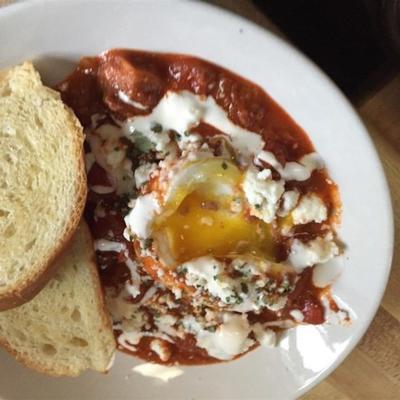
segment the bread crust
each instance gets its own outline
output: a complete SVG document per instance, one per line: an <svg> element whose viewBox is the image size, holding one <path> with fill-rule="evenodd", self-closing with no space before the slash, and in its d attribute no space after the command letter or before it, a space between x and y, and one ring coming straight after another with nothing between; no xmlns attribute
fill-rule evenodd
<svg viewBox="0 0 400 400"><path fill-rule="evenodd" d="M62 103L59 93L49 88L45 88L49 94L63 105L66 117L72 124L74 130L66 133L70 135L73 142L74 152L74 159L76 163L76 174L74 182L74 187L75 193L73 210L58 240L54 245L51 252L45 255L42 265L34 270L29 272L26 277L22 282L18 282L18 287L12 287L6 292L0 293L0 311L7 310L19 306L32 299L46 284L56 272L56 263L53 262L62 252L68 244L77 228L85 207L87 192L87 185L84 160L84 153L83 148L84 138L83 129L79 121L71 109ZM29 68L33 68L32 63L26 63ZM0 78L2 77L1 70L0 72Z"/></svg>

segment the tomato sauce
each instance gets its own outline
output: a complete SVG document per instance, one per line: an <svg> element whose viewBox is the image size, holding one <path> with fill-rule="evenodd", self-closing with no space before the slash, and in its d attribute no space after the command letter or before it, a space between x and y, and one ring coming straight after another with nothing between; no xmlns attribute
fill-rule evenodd
<svg viewBox="0 0 400 400"><path fill-rule="evenodd" d="M187 90L198 95L212 96L235 124L263 136L266 150L271 151L283 165L289 161L296 161L304 155L314 151L313 145L303 130L292 120L288 114L257 85L219 66L197 58L184 55L155 53L133 50L118 49L109 51L97 57L83 57L74 72L63 82L57 85L64 101L72 108L85 128L92 126L94 115L100 114L123 121L134 116L150 113L167 91L178 91ZM85 215L95 239L108 238L125 244L130 255L134 256L133 245L122 236L125 226L123 218L124 211L119 197L114 193L101 195L90 190ZM323 199L328 209L328 220L323 224L314 223L296 227L294 236L307 241L325 232L328 224L339 221L340 203L337 187L329 178L325 170L316 170L306 182L292 181L286 183L286 190L297 189L300 193L315 192ZM278 319L290 319L290 311L295 309L303 312L305 324L321 324L325 320L324 309L321 303L321 291L312 284L312 268L307 268L303 272ZM116 287L129 277L129 271L124 262L124 255L108 252L98 257L100 277L104 287ZM172 355L167 363L198 364L218 361L196 346L194 338L189 335L185 340L180 339L170 346ZM110 183L105 170L95 162L88 174L89 185L106 185ZM135 354L146 360L160 362L157 356L149 349L151 338L143 337ZM266 310L259 314L249 313L249 322L277 320L277 314ZM202 122L195 131L210 138L222 132ZM283 260L287 258L288 249L284 240L278 246L278 259ZM119 91L125 93L134 103L128 104L120 100ZM105 216L95 219L95 209L100 203ZM141 107L136 107L134 102L140 103Z"/></svg>

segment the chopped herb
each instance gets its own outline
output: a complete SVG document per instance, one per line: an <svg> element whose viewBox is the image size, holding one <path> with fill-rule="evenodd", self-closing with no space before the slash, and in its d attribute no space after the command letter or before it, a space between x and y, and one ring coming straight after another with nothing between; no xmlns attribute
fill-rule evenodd
<svg viewBox="0 0 400 400"><path fill-rule="evenodd" d="M185 131L184 134L184 136L188 137L190 134L190 132L189 131Z"/></svg>
<svg viewBox="0 0 400 400"><path fill-rule="evenodd" d="M213 278L214 280L218 280L218 275L214 275Z"/></svg>
<svg viewBox="0 0 400 400"><path fill-rule="evenodd" d="M243 299L239 296L237 296L236 299L236 304L241 304L243 301Z"/></svg>
<svg viewBox="0 0 400 400"><path fill-rule="evenodd" d="M178 276L182 276L186 274L187 272L187 268L185 267L181 268L183 267L178 267L178 268L177 272Z"/></svg>
<svg viewBox="0 0 400 400"><path fill-rule="evenodd" d="M152 245L154 240L152 239L154 238L148 238L144 240L144 248L145 250L150 249Z"/></svg>
<svg viewBox="0 0 400 400"><path fill-rule="evenodd" d="M215 332L217 328L216 326L210 326L208 327L207 327L204 329L210 332Z"/></svg>
<svg viewBox="0 0 400 400"><path fill-rule="evenodd" d="M267 304L270 306L274 305L276 302L276 300L272 298L270 298L267 300Z"/></svg>
<svg viewBox="0 0 400 400"><path fill-rule="evenodd" d="M176 141L180 141L182 136L177 131L173 130L172 131L172 132L174 136Z"/></svg>
<svg viewBox="0 0 400 400"><path fill-rule="evenodd" d="M228 165L224 160L221 165L224 170L226 170L228 167Z"/></svg>
<svg viewBox="0 0 400 400"><path fill-rule="evenodd" d="M248 287L246 283L242 282L241 281L241 286L242 292L247 294L248 292Z"/></svg>
<svg viewBox="0 0 400 400"><path fill-rule="evenodd" d="M227 303L230 303L231 299L231 296L227 296L225 300Z"/></svg>
<svg viewBox="0 0 400 400"><path fill-rule="evenodd" d="M163 129L162 125L156 122L154 123L153 123L150 129L152 129L150 130L156 133L161 133Z"/></svg>
<svg viewBox="0 0 400 400"><path fill-rule="evenodd" d="M135 170L138 160L139 156L141 153L138 148L137 148L134 146L129 146L127 150L126 151L126 157L132 161L133 163L133 167Z"/></svg>
<svg viewBox="0 0 400 400"><path fill-rule="evenodd" d="M259 210L260 208L261 210L261 204L255 204L255 208Z"/></svg>
<svg viewBox="0 0 400 400"><path fill-rule="evenodd" d="M147 153L153 150L154 150L154 144L147 138L141 134L137 134L135 137L135 142L134 140L135 146L139 151L143 153Z"/></svg>
<svg viewBox="0 0 400 400"><path fill-rule="evenodd" d="M120 150L119 146L115 146L117 147L114 147L114 151L119 151Z"/></svg>

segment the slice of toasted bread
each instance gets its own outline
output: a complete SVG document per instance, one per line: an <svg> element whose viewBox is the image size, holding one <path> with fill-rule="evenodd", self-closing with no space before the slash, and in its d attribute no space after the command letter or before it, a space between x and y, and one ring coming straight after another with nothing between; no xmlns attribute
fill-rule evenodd
<svg viewBox="0 0 400 400"><path fill-rule="evenodd" d="M0 344L15 356L18 361L35 370L57 376L63 375L74 376L89 368L102 372L106 371L115 351L115 343L109 315L106 310L94 258L93 244L87 226L82 223L72 241L63 254L56 262L58 269L55 275L35 298L22 306L6 311L0 312Z"/></svg>
<svg viewBox="0 0 400 400"><path fill-rule="evenodd" d="M0 261L0 310L12 308L29 300L40 290L51 277L50 267L53 261L67 243L78 225L85 204L86 190L86 182L83 158L83 142L84 138L81 125L71 110L64 105L58 93L42 85L39 75L31 63L26 62L9 70L0 71Z"/></svg>

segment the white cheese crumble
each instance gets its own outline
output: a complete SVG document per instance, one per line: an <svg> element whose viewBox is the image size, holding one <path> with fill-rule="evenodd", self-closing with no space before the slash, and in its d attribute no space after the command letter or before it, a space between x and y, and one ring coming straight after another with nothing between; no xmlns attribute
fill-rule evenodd
<svg viewBox="0 0 400 400"><path fill-rule="evenodd" d="M151 225L154 218L160 211L159 204L154 194L150 193L143 196L138 197L135 201L133 209L129 213L124 219L129 232L136 235L140 238L144 239L149 237L151 232Z"/></svg>
<svg viewBox="0 0 400 400"><path fill-rule="evenodd" d="M211 295L221 299L221 301L236 295L230 282L224 280L218 279L218 275L223 271L223 265L217 260L208 256L204 256L182 264L180 269L186 271L186 283L191 286L207 290Z"/></svg>
<svg viewBox="0 0 400 400"><path fill-rule="evenodd" d="M187 285L192 286L200 294L204 291L217 300L219 307L224 307L226 310L240 312L257 311L264 307L276 312L281 309L286 305L287 299L287 289L289 286L285 289L285 285L290 285L285 277L282 282L283 287L278 287L276 283L269 282L269 278L265 275L269 268L270 264L264 260L256 263L239 258L234 259L231 265L232 268L241 274L241 279L233 279L226 272L227 266L221 262L209 256L204 256L184 263L178 267L178 274L184 273ZM269 293L266 289L267 287L275 293ZM283 264L281 268L286 268Z"/></svg>
<svg viewBox="0 0 400 400"><path fill-rule="evenodd" d="M145 163L136 168L134 174L136 188L139 188L150 180L152 174L157 168L157 164L153 163Z"/></svg>
<svg viewBox="0 0 400 400"><path fill-rule="evenodd" d="M286 191L282 196L282 200L280 208L278 212L277 213L278 216L283 217L287 216L293 209L297 204L299 198L299 194L297 190L292 190L290 191Z"/></svg>
<svg viewBox="0 0 400 400"><path fill-rule="evenodd" d="M261 346L268 347L275 347L277 343L277 336L275 332L271 329L262 325L261 323L257 323L251 326L251 327L257 340L260 344Z"/></svg>
<svg viewBox="0 0 400 400"><path fill-rule="evenodd" d="M315 222L319 223L325 221L327 218L327 209L322 199L316 194L312 193L301 197L300 201L296 208L292 212L293 223L297 225L298 224L306 224L311 222Z"/></svg>
<svg viewBox="0 0 400 400"><path fill-rule="evenodd" d="M176 325L178 318L171 314L165 314L154 318L154 321L159 331L164 333L170 336L171 337L181 337L181 334L173 327L175 323Z"/></svg>
<svg viewBox="0 0 400 400"><path fill-rule="evenodd" d="M260 173L264 171L259 172L254 168L249 168L246 172L242 186L246 197L251 207L250 210L251 215L258 217L267 223L271 223L275 219L278 203L284 191L284 181L275 181L271 179L260 179ZM266 174L262 174L262 178Z"/></svg>
<svg viewBox="0 0 400 400"><path fill-rule="evenodd" d="M304 243L297 239L294 239L292 243L288 260L291 265L295 268L296 272L301 273L303 269L320 263L325 263L339 254L339 248L333 240L332 235L327 235L325 238L319 237L306 243Z"/></svg>

